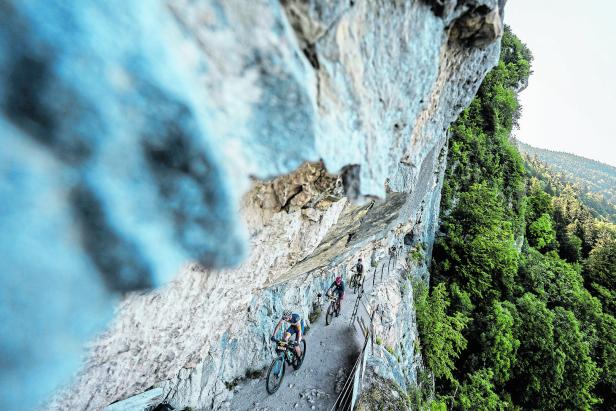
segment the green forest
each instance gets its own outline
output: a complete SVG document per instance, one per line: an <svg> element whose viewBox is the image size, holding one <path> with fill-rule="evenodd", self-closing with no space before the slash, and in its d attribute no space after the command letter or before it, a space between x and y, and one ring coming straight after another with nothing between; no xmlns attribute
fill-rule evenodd
<svg viewBox="0 0 616 411"><path fill-rule="evenodd" d="M612 223L616 223L616 168L596 161L569 154L540 149L518 142L517 145L528 165L529 172L544 183L545 191L551 194L558 194L566 189L575 191L576 197L596 216L605 218Z"/></svg>
<svg viewBox="0 0 616 411"><path fill-rule="evenodd" d="M531 73L532 53L509 29L505 28L499 64L486 76L475 98L450 129L448 161L442 194L440 225L434 247L429 288L418 284L414 288L421 350L431 378L417 377L432 381L433 391L412 397L416 407L426 409L468 409L479 410L526 409L556 410L575 409L609 409L616 394L616 323L615 318L616 226L598 216L578 199L576 191L565 186L556 191L549 187L550 177L522 157L510 138L521 112L518 95Z"/></svg>

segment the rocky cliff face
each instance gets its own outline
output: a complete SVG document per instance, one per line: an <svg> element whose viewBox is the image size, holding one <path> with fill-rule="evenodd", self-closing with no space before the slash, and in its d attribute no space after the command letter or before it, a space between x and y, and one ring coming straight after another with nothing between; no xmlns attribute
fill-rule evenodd
<svg viewBox="0 0 616 411"><path fill-rule="evenodd" d="M469 101L498 55L504 0L356 1L295 0L267 1L170 0L152 3L112 1L72 7L53 2L0 2L0 127L5 148L0 154L1 241L3 258L9 269L2 274L3 289L17 290L0 305L2 315L28 325L11 334L2 329L3 349L15 360L2 374L2 387L17 386L5 398L23 399L25 391L42 395L76 367L80 344L104 323L119 295L123 296L110 327L93 345L84 368L73 384L54 397L52 409L95 409L159 383L175 405L224 407L231 393L224 384L265 365L268 358L266 335L283 306L292 306L308 315L316 296L337 272L345 272L360 254L377 265L396 247L390 274L371 297L383 307L380 330L385 341L397 342L398 361L384 353L374 360L374 371L405 386L413 383L416 354L413 350L415 330L409 275L426 275L421 265L409 266L408 249L421 242L429 256L438 209L447 127ZM192 261L171 282L154 291L136 291L166 283L182 264ZM22 278L41 286L30 290ZM31 335L48 340L44 348ZM40 368L55 371L42 378Z"/></svg>

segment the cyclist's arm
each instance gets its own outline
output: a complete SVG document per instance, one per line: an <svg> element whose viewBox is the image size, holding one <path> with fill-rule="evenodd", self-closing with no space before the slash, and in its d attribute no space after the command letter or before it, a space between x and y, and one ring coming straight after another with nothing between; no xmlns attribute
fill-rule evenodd
<svg viewBox="0 0 616 411"><path fill-rule="evenodd" d="M275 336L279 330L282 324L283 320L281 319L280 319L275 328L272 334L272 337L276 337Z"/></svg>

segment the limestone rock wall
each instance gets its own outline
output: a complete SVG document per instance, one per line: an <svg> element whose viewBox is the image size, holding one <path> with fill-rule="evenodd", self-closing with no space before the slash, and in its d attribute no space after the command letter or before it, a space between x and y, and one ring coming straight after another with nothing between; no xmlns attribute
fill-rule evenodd
<svg viewBox="0 0 616 411"><path fill-rule="evenodd" d="M105 325L119 301L113 322L93 344L85 366L71 386L54 397L53 406L60 409L94 409L159 382L177 388L176 401L221 407L227 394L220 383L264 361L258 340L252 358L231 359L224 353L240 335L228 322L257 311L256 329L270 327L268 313L291 301L306 310L328 272L345 266L358 253L383 254L389 245L401 243L411 225L421 227L428 254L437 213L446 129L472 97L488 69L497 61L504 0L305 0L186 0L79 2L6 0L0 2L0 153L0 256L3 260L0 332L3 358L10 358L0 373L0 394L9 404L27 408L46 395L78 368L84 342ZM402 317L412 312L411 301L403 299L392 315Z"/></svg>
<svg viewBox="0 0 616 411"><path fill-rule="evenodd" d="M432 189L423 191L423 200L416 202L410 193L390 193L386 199L355 205L336 193L340 182L326 185L334 191L327 194L320 192L306 202L314 207L290 206L288 211L280 208L281 202L266 200L264 193L277 186L278 193L288 193L297 182L304 181L304 192L311 192L309 181L322 170L319 163L303 165L297 172L269 183L258 183L244 201L243 213L250 232L252 254L240 268L222 272L202 269L199 265L189 265L167 286L157 291L131 296L123 301L109 330L96 341L86 365L73 385L57 395L50 405L51 409L99 409L110 402L144 390L153 385L163 386L168 401L178 407L228 409L232 383L252 371L263 369L271 359L269 336L283 309L291 308L308 318L315 302L338 274L344 275L347 280L352 266L361 255L368 265L373 260L376 267L366 266L369 271L388 265L372 299L382 304L378 329L385 341L400 339L409 355L408 365L413 367L413 337L416 331L412 313L412 298L401 290L409 280L410 267L406 257L412 245L403 241L410 232L414 243L431 241L424 216L426 205L439 198L439 191ZM396 370L402 377L403 384L412 384L415 372L401 363ZM389 250L396 247L397 257L390 262ZM432 175L433 183L439 180L439 173ZM391 329L392 321L403 325Z"/></svg>

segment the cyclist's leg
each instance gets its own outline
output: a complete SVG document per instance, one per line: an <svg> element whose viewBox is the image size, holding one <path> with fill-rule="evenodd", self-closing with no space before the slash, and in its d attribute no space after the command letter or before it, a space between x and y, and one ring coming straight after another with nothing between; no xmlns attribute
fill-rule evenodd
<svg viewBox="0 0 616 411"><path fill-rule="evenodd" d="M298 331L293 327L290 327L289 330L290 336L291 334L294 336L294 340L297 344L294 348L294 352L296 356L296 360L300 361L299 360L301 357L301 350L298 339L299 337Z"/></svg>
<svg viewBox="0 0 616 411"><path fill-rule="evenodd" d="M298 334L295 335L295 340L298 344L295 347L295 352L298 360L298 362L301 357L302 354L300 345L298 339Z"/></svg>
<svg viewBox="0 0 616 411"><path fill-rule="evenodd" d="M294 327L290 326L289 326L286 331L284 335L285 341L290 342L292 336L293 337L294 335L294 341L298 342L297 341L297 331Z"/></svg>
<svg viewBox="0 0 616 411"><path fill-rule="evenodd" d="M338 292L338 297L336 302L337 306L337 312L336 316L338 316L341 310L341 305L343 294L342 292Z"/></svg>

